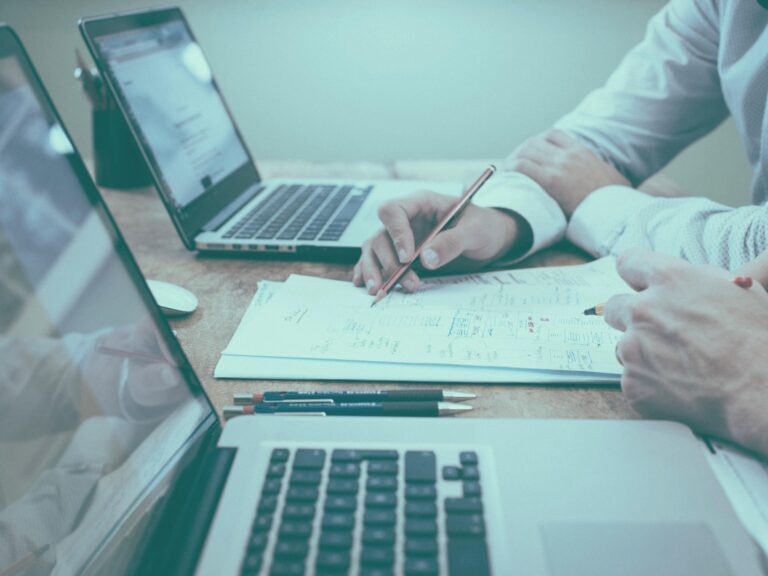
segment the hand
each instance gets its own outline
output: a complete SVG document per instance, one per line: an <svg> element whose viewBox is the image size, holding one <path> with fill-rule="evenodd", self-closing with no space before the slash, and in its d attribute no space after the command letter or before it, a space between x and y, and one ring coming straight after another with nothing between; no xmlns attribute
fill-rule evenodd
<svg viewBox="0 0 768 576"><path fill-rule="evenodd" d="M582 201L593 191L609 185L620 185L629 186L629 181L612 166L599 158L586 146L561 131L554 129L528 140L518 147L506 161L505 168L525 174L535 181L552 197L557 201L567 218L571 216Z"/></svg>
<svg viewBox="0 0 768 576"><path fill-rule="evenodd" d="M632 250L620 257L617 263L618 272L639 294L614 296L606 305L605 321L625 333L617 348L617 355L624 367L621 385L626 398L637 412L649 417L680 421L705 434L736 442L749 449L768 454L768 336L768 293L756 283L751 289L740 288L729 282L730 275L722 269L694 266L681 260L643 250Z"/></svg>
<svg viewBox="0 0 768 576"><path fill-rule="evenodd" d="M385 227L364 243L361 256L354 269L353 281L356 286L365 286L370 294L376 294L384 281L404 263L408 262L413 256L417 245L430 233L440 220L457 202L458 198L429 192L423 192L388 202L379 208L379 217ZM488 208L483 208L470 204L463 212L455 226L440 233L421 253L420 262L424 269L433 270L453 262L455 269L468 269L477 268L507 253L513 245L524 250L532 243L532 236L529 225L522 218L504 211ZM407 292L417 291L420 278L412 268L399 282Z"/></svg>

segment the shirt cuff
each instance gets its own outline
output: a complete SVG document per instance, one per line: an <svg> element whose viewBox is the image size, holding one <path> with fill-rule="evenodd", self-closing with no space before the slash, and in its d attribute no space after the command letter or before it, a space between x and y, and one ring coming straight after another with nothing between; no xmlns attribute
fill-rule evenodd
<svg viewBox="0 0 768 576"><path fill-rule="evenodd" d="M521 260L531 254L553 244L562 238L566 229L566 219L558 204L532 179L522 174L514 172L498 172L474 197L473 202L476 206L508 210L516 213L528 222L533 234L533 243L528 251L511 259L504 259L503 264L509 264Z"/></svg>
<svg viewBox="0 0 768 576"><path fill-rule="evenodd" d="M575 210L566 229L566 239L594 256L603 256L609 253L619 236L623 233L629 219L640 210L654 201L654 197L626 186L611 185L601 188L588 195Z"/></svg>

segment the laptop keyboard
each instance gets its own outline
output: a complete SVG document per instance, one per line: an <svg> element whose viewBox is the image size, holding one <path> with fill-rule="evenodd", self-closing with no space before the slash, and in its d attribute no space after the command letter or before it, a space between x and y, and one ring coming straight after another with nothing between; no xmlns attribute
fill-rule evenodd
<svg viewBox="0 0 768 576"><path fill-rule="evenodd" d="M269 195L235 223L222 237L226 239L291 240L296 239L304 241L334 241L339 239L374 187L370 186L361 189L350 185L310 185L286 184L278 187Z"/></svg>
<svg viewBox="0 0 768 576"><path fill-rule="evenodd" d="M459 452L455 465L443 466L442 485L438 477L436 453L430 451L362 450L335 449L329 455L323 449L274 449L271 455L241 571L244 576L262 575L347 574L364 576L449 574L453 576L482 576L490 574L477 452ZM440 487L446 482L455 482L461 486L462 497L442 497Z"/></svg>

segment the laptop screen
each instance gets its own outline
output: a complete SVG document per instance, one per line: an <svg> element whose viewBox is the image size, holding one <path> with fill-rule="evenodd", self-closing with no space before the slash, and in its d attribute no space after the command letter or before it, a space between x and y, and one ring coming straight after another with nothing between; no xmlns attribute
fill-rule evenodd
<svg viewBox="0 0 768 576"><path fill-rule="evenodd" d="M141 542L141 525L161 484L212 410L167 325L163 322L130 255L101 204L85 170L11 30L0 26L0 574L78 574L112 552L109 574L123 574L132 554L124 548Z"/></svg>
<svg viewBox="0 0 768 576"><path fill-rule="evenodd" d="M85 21L89 44L113 89L153 171L155 181L180 232L194 236L195 232L259 177L216 84L209 64L180 12L176 8Z"/></svg>

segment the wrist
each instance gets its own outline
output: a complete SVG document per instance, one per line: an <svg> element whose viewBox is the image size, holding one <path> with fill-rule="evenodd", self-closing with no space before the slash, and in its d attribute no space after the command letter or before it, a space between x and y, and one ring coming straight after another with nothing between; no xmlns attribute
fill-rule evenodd
<svg viewBox="0 0 768 576"><path fill-rule="evenodd" d="M516 212L506 209L494 208L493 211L497 213L502 223L503 237L503 242L498 252L492 260L503 258L517 258L529 252L533 244L533 231L528 221Z"/></svg>

